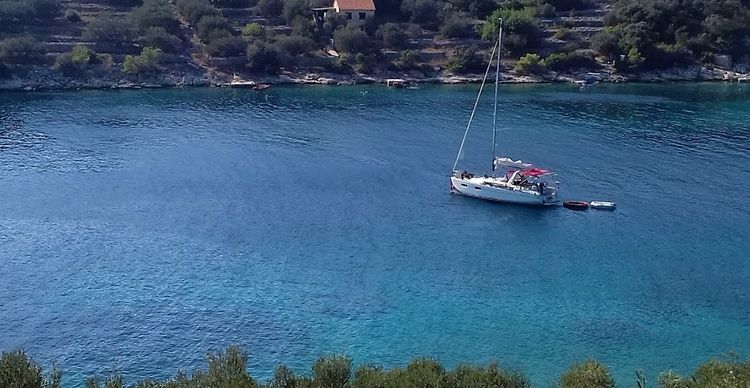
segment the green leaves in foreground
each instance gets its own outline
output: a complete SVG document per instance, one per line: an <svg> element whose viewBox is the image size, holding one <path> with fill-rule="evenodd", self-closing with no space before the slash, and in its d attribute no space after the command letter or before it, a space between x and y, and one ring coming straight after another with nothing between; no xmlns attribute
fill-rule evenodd
<svg viewBox="0 0 750 388"><path fill-rule="evenodd" d="M233 345L223 352L212 353L207 356L207 370L197 370L190 375L180 372L173 378L163 381L147 379L129 386L119 372L102 378L93 377L86 380L83 386L87 388L342 388L530 388L531 384L522 373L503 369L492 363L487 366L461 365L452 370L446 370L438 361L428 358L417 358L408 363L407 367L388 369L369 364L362 365L353 370L351 358L338 355L319 358L312 367L309 375L299 375L286 366L277 366L273 378L265 384L256 382L247 371L248 354ZM637 372L635 383L626 384L621 387L659 388L750 388L750 361L740 362L735 355L724 360L712 359L703 364L689 377L683 377L671 371L662 374L656 384L647 384L642 372ZM0 388L60 388L62 373L56 368L47 374L21 350L1 354L0 363ZM588 360L571 366L557 381L558 388L615 388L615 383L608 368L595 360ZM71 386L79 386L77 382L71 382ZM548 386L542 382L540 386Z"/></svg>

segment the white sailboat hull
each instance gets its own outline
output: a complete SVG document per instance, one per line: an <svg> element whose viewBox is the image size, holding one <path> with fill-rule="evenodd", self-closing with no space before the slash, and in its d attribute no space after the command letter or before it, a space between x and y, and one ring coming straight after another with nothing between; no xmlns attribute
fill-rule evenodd
<svg viewBox="0 0 750 388"><path fill-rule="evenodd" d="M451 177L451 183L454 193L486 200L526 205L541 206L556 205L558 202L556 193L544 196L538 193L527 190L520 190L508 188L503 188L480 184L470 179L463 179L456 177Z"/></svg>

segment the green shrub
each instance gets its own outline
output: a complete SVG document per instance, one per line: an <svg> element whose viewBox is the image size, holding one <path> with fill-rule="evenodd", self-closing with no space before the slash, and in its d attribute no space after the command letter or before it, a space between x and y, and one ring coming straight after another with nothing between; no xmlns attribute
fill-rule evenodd
<svg viewBox="0 0 750 388"><path fill-rule="evenodd" d="M281 16L284 5L283 0L259 0L258 4L258 8L261 14L262 15L268 18L277 18Z"/></svg>
<svg viewBox="0 0 750 388"><path fill-rule="evenodd" d="M19 37L9 38L0 41L0 62L7 64L33 64L42 63L44 56L44 46L31 36L23 36Z"/></svg>
<svg viewBox="0 0 750 388"><path fill-rule="evenodd" d="M437 25L439 12L438 6L435 0L403 0L401 4L401 12L413 22L425 25Z"/></svg>
<svg viewBox="0 0 750 388"><path fill-rule="evenodd" d="M323 25L323 29L326 36L331 37L336 30L340 28L346 28L348 21L345 15L341 13L327 12L325 18Z"/></svg>
<svg viewBox="0 0 750 388"><path fill-rule="evenodd" d="M156 71L158 69L162 54L161 49L155 48L145 47L139 56L126 55L123 65L123 71L128 74L142 74Z"/></svg>
<svg viewBox="0 0 750 388"><path fill-rule="evenodd" d="M252 71L263 73L272 73L279 69L280 64L279 55L276 49L262 42L255 42L248 47L246 52L247 66Z"/></svg>
<svg viewBox="0 0 750 388"><path fill-rule="evenodd" d="M329 388L342 388L346 387L351 376L351 359L344 356L332 356L327 358L319 358L313 366L313 378L317 386Z"/></svg>
<svg viewBox="0 0 750 388"><path fill-rule="evenodd" d="M559 382L561 388L615 388L615 383L607 367L593 360L588 360L581 363L575 364L565 373L560 377Z"/></svg>
<svg viewBox="0 0 750 388"><path fill-rule="evenodd" d="M385 23L378 28L375 36L382 40L383 47L390 49L401 49L407 47L407 36L403 29L398 25L394 23Z"/></svg>
<svg viewBox="0 0 750 388"><path fill-rule="evenodd" d="M255 1L247 0L211 0L211 5L221 8L246 8L255 5Z"/></svg>
<svg viewBox="0 0 750 388"><path fill-rule="evenodd" d="M214 34L209 36L209 42L206 46L206 51L209 55L217 57L232 57L242 55L246 49L246 41L240 37L232 35L226 31L222 30L215 30Z"/></svg>
<svg viewBox="0 0 750 388"><path fill-rule="evenodd" d="M552 18L556 16L556 11L555 7L548 3L541 3L533 7L533 14L537 17Z"/></svg>
<svg viewBox="0 0 750 388"><path fill-rule="evenodd" d="M168 31L161 27L152 26L148 28L143 32L142 43L145 47L156 47L167 53L178 53L182 45L182 40L178 37L169 33Z"/></svg>
<svg viewBox="0 0 750 388"><path fill-rule="evenodd" d="M468 38L474 35L473 23L468 18L456 15L452 15L445 18L440 28L440 35L445 38Z"/></svg>
<svg viewBox="0 0 750 388"><path fill-rule="evenodd" d="M285 36L279 39L276 44L279 50L291 56L295 56L299 55L304 54L316 48L316 43L312 39L305 37L292 35L290 36Z"/></svg>
<svg viewBox="0 0 750 388"><path fill-rule="evenodd" d="M419 68L420 57L418 51L412 50L406 50L401 52L398 59L393 62L394 68L401 70L408 70L415 69Z"/></svg>
<svg viewBox="0 0 750 388"><path fill-rule="evenodd" d="M522 373L518 372L504 370L500 368L494 362L487 367L464 365L460 365L446 374L446 386L453 387L492 387L515 388L530 388L531 384Z"/></svg>
<svg viewBox="0 0 750 388"><path fill-rule="evenodd" d="M96 53L85 46L81 45L76 45L70 52L59 54L56 59L53 68L62 71L64 74L69 75L77 74L85 71L90 64L98 64L99 62Z"/></svg>
<svg viewBox="0 0 750 388"><path fill-rule="evenodd" d="M173 34L179 32L180 24L175 15L172 7L167 0L145 0L142 5L132 10L129 16L130 23L137 29L142 32L151 27L160 27Z"/></svg>
<svg viewBox="0 0 750 388"><path fill-rule="evenodd" d="M578 53L574 52L570 53L561 52L550 54L546 59L545 57L544 62L549 69L557 71L563 71L571 69L597 69L599 66L595 59L590 54Z"/></svg>
<svg viewBox="0 0 750 388"><path fill-rule="evenodd" d="M290 25L295 19L299 18L303 18L306 20L310 20L312 17L312 12L308 0L284 0L284 2L282 10L283 16L287 24Z"/></svg>
<svg viewBox="0 0 750 388"><path fill-rule="evenodd" d="M221 12L216 8L210 4L209 4L207 0L176 0L176 8L188 21L190 23L196 25L203 17L212 16L221 16Z"/></svg>
<svg viewBox="0 0 750 388"><path fill-rule="evenodd" d="M544 72L545 67L543 62L540 56L532 53L528 53L520 58L516 63L514 67L515 70L523 74L540 74Z"/></svg>
<svg viewBox="0 0 750 388"><path fill-rule="evenodd" d="M36 14L34 8L25 2L10 0L3 1L0 1L0 28L2 28L2 24L17 22L22 23L31 21Z"/></svg>
<svg viewBox="0 0 750 388"><path fill-rule="evenodd" d="M567 40L578 39L578 35L572 30L569 28L563 26L556 31L555 32L553 36L557 39L562 40Z"/></svg>
<svg viewBox="0 0 750 388"><path fill-rule="evenodd" d="M453 73L464 73L479 72L483 70L486 64L479 54L476 46L472 46L465 48L457 48L447 62L447 69Z"/></svg>
<svg viewBox="0 0 750 388"><path fill-rule="evenodd" d="M593 6L593 2L590 0L544 0L544 2L549 4L553 6L556 10L560 11L581 10L590 8Z"/></svg>
<svg viewBox="0 0 750 388"><path fill-rule="evenodd" d="M9 352L3 352L0 358L0 387L7 388L59 388L61 383L61 372L55 368L46 377L41 368L21 350Z"/></svg>
<svg viewBox="0 0 750 388"><path fill-rule="evenodd" d="M348 53L361 53L369 51L373 49L370 39L366 33L356 28L342 28L334 31L334 44L337 50Z"/></svg>
<svg viewBox="0 0 750 388"><path fill-rule="evenodd" d="M492 40L496 39L498 29L497 22L501 17L503 21L503 47L512 52L517 53L521 50L536 47L540 44L541 31L534 13L533 8L526 8L519 10L507 8L503 8L492 13L487 19L481 30L482 38Z"/></svg>
<svg viewBox="0 0 750 388"><path fill-rule="evenodd" d="M265 30L259 23L253 22L249 23L243 28L242 33L243 36L252 37L257 38L265 36Z"/></svg>
<svg viewBox="0 0 750 388"><path fill-rule="evenodd" d="M121 44L130 41L132 41L135 35L133 28L129 23L119 19L93 19L86 27L83 34L83 38L99 42L106 43Z"/></svg>
<svg viewBox="0 0 750 388"><path fill-rule="evenodd" d="M207 15L200 19L196 26L196 29L199 36L204 42L210 41L210 36L218 30L230 32L231 30L231 26L229 22L225 17L221 16L211 15Z"/></svg>

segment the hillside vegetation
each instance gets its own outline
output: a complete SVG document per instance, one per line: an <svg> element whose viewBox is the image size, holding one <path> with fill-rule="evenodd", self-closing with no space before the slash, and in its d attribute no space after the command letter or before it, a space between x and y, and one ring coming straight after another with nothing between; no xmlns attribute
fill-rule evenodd
<svg viewBox="0 0 750 388"><path fill-rule="evenodd" d="M84 383L85 388L121 388L125 387L148 388L379 388L530 388L531 384L522 372L503 369L493 363L485 366L461 365L452 370L447 370L437 361L427 358L413 359L406 367L390 369L368 364L353 368L351 358L343 356L322 357L315 362L309 374L298 374L283 365L276 368L273 378L266 382L257 381L247 373L247 354L237 347L231 347L224 351L207 355L207 369L194 371L190 375L180 372L175 377L165 380L147 379L130 385L117 373L108 376L90 377ZM750 384L750 361L743 362L731 357L724 360L712 359L699 366L690 376L681 376L672 371L662 373L655 383L646 382L642 372L636 372L634 381L623 386L670 388L747 388ZM0 386L7 388L60 388L63 383L62 372L58 367L46 372L22 351L18 350L1 354L0 363ZM594 360L588 360L573 365L550 386L561 388L614 388L616 384L607 367ZM65 381L66 385L81 383Z"/></svg>
<svg viewBox="0 0 750 388"><path fill-rule="evenodd" d="M376 74L410 74L416 77L481 72L497 30L498 19L502 17L505 30L503 46L506 63L517 74L595 70L628 73L679 66L702 65L743 68L750 60L750 0L491 0L376 0L377 14L360 28L348 24L345 16L329 12L321 22L313 19L313 8L330 5L327 0L0 0L0 77L27 76L29 69L53 69L56 74L69 78L122 77L134 80L152 79L163 73L178 74L260 75L285 73Z"/></svg>

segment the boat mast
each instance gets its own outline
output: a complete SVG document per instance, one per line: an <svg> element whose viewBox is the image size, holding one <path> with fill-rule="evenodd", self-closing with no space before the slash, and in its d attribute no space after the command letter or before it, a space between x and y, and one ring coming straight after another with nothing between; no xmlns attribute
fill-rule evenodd
<svg viewBox="0 0 750 388"><path fill-rule="evenodd" d="M498 93L499 75L501 55L502 45L502 18L499 18L498 21L499 25L498 44L498 50L497 48L498 55L496 69L494 96L493 126L492 147L492 153L491 166L492 176L495 177L495 168L496 146L496 135L497 107ZM491 57L490 61L493 59Z"/></svg>
<svg viewBox="0 0 750 388"><path fill-rule="evenodd" d="M491 68L491 59L490 59L483 77L479 92L473 106L473 108L462 139L453 167L453 172L456 172L458 162L461 157L467 136L474 117L485 85ZM493 48L491 53L490 58L494 58L495 51L499 51L499 47L497 43Z"/></svg>

